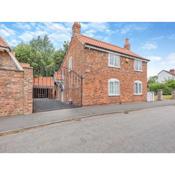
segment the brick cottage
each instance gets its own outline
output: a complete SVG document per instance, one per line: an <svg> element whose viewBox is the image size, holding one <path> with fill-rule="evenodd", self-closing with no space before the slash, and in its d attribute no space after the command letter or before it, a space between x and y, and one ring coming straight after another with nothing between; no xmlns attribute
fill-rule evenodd
<svg viewBox="0 0 175 175"><path fill-rule="evenodd" d="M33 69L27 64L20 64L15 57L11 49L5 41L0 37L0 116L6 116L22 114L28 114L32 113L33 99L32 101L33 75Z"/></svg>
<svg viewBox="0 0 175 175"><path fill-rule="evenodd" d="M85 36L81 34L81 28L80 23L74 22L72 29L72 36L68 50L61 66L57 73L59 75L60 79L59 79L62 84L62 88L60 88L57 98L65 102L71 102L74 104L85 106L86 105L106 104L115 103L122 103L129 102L146 101L147 89L147 64L149 60L142 57L138 55L131 51L130 43L128 39L125 40L124 48L101 41ZM74 77L70 75L73 72L82 77L81 89L77 95L72 89L76 89L77 84L73 79ZM63 69L68 69L68 73L64 74Z"/></svg>

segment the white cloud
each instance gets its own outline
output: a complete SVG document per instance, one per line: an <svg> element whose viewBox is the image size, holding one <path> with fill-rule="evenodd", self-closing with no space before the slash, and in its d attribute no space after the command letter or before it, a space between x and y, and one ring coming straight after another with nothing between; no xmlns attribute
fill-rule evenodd
<svg viewBox="0 0 175 175"><path fill-rule="evenodd" d="M44 23L44 24L46 28L51 30L54 31L66 33L64 32L70 32L70 28L64 26L63 24L59 23L53 23L49 22L51 23Z"/></svg>
<svg viewBox="0 0 175 175"><path fill-rule="evenodd" d="M93 23L89 22L91 23L81 23L81 25L82 33L88 36L93 37L97 36L97 33L102 32L103 32L103 34L107 35L111 35L113 31L109 29L111 28L109 26L108 23L103 22L105 23L100 22L102 23L98 22L100 23L96 22L97 23L91 22Z"/></svg>
<svg viewBox="0 0 175 175"><path fill-rule="evenodd" d="M142 49L147 50L153 50L157 49L157 45L153 43L145 43L142 47Z"/></svg>
<svg viewBox="0 0 175 175"><path fill-rule="evenodd" d="M31 30L32 28L32 26L31 25L24 22L22 23L15 23L14 26L19 29L26 30Z"/></svg>
<svg viewBox="0 0 175 175"><path fill-rule="evenodd" d="M140 26L133 24L129 24L127 25L121 26L117 29L121 34L125 34L130 32L133 31L142 31L147 29L147 27L145 26Z"/></svg>
<svg viewBox="0 0 175 175"><path fill-rule="evenodd" d="M175 66L175 53L172 53L168 55L167 60L169 64Z"/></svg>
<svg viewBox="0 0 175 175"><path fill-rule="evenodd" d="M169 70L173 68L175 68L175 52L171 53L164 57L156 56L147 56L147 58L151 60L148 65L148 76L151 76L156 75L162 70Z"/></svg>
<svg viewBox="0 0 175 175"><path fill-rule="evenodd" d="M5 36L3 37L8 37L14 35L15 35L15 31L9 28L5 25L4 24L0 24L0 35Z"/></svg>
<svg viewBox="0 0 175 175"><path fill-rule="evenodd" d="M109 27L107 23L104 23L100 22L102 23L98 22L100 23L96 22L92 22L88 23L81 23L82 29L86 31L87 30L91 29L92 30L99 31L103 31L109 29Z"/></svg>
<svg viewBox="0 0 175 175"><path fill-rule="evenodd" d="M147 58L151 61L158 61L162 60L162 57L158 56L148 56L150 57L145 57Z"/></svg>
<svg viewBox="0 0 175 175"><path fill-rule="evenodd" d="M29 30L22 32L18 38L22 41L25 42L27 42L38 36L41 36L48 35L48 36L53 43L55 47L60 47L64 41L69 41L71 37L71 25L63 23L55 23L48 22L44 23L30 23L32 28Z"/></svg>
<svg viewBox="0 0 175 175"><path fill-rule="evenodd" d="M19 37L23 42L27 42L33 39L34 38L38 37L39 36L43 36L48 33L45 31L39 30L38 30L31 32L32 31L27 31L21 34Z"/></svg>
<svg viewBox="0 0 175 175"><path fill-rule="evenodd" d="M14 47L20 43L20 41L15 39L13 39L8 42L10 46L13 46Z"/></svg>

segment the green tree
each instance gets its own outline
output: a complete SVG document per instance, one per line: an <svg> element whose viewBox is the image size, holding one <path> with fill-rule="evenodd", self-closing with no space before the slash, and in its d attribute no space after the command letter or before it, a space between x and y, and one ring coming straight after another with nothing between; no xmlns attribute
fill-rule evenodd
<svg viewBox="0 0 175 175"><path fill-rule="evenodd" d="M64 42L63 47L62 49L56 50L53 45L49 39L50 38L46 35L43 37L38 36L38 37L33 39L28 43L22 43L16 46L16 48L14 49L16 57L19 61L25 63L29 63L34 69L34 74L45 76L49 76L51 75L58 69L62 62L68 48L68 42Z"/></svg>
<svg viewBox="0 0 175 175"><path fill-rule="evenodd" d="M55 69L58 69L60 66L66 53L68 49L69 43L65 41L63 44L63 48L62 48L58 50L54 53L54 57Z"/></svg>
<svg viewBox="0 0 175 175"><path fill-rule="evenodd" d="M156 76L151 76L148 81L148 84L155 83L157 82L158 77Z"/></svg>

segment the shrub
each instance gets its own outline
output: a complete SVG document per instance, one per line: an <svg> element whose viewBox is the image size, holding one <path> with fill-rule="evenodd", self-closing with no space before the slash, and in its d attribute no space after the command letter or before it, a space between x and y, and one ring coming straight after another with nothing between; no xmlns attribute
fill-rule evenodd
<svg viewBox="0 0 175 175"><path fill-rule="evenodd" d="M163 83L153 82L149 83L148 81L148 86L150 91L154 91L155 93L159 92L157 91L161 89L163 90L163 95L171 95L173 89L175 89L175 80L167 80L167 81Z"/></svg>

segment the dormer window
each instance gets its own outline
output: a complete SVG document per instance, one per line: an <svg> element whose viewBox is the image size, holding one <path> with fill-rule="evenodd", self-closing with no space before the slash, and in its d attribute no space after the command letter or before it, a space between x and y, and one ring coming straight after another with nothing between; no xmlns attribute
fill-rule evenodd
<svg viewBox="0 0 175 175"><path fill-rule="evenodd" d="M134 62L134 70L137 71L142 71L142 61L138 59L135 59Z"/></svg>
<svg viewBox="0 0 175 175"><path fill-rule="evenodd" d="M108 58L108 66L111 67L120 68L120 56L112 53L109 53Z"/></svg>

